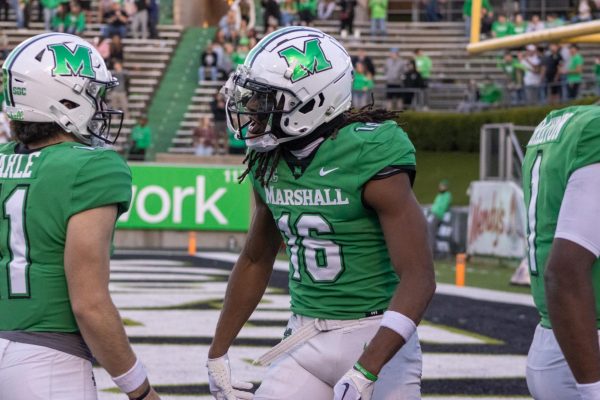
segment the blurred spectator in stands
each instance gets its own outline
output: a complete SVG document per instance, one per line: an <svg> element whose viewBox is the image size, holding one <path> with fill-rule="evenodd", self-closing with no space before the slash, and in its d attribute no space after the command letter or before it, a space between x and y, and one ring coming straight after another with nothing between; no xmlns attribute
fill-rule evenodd
<svg viewBox="0 0 600 400"><path fill-rule="evenodd" d="M568 100L572 100L578 98L580 86L583 80L583 70L584 60L579 51L579 47L575 44L571 44L569 48L570 50L571 57L568 64L567 71Z"/></svg>
<svg viewBox="0 0 600 400"><path fill-rule="evenodd" d="M242 65L244 63L249 51L248 44L248 40L247 38L244 40L240 40L240 42L235 52L233 53L232 58L233 69L235 70L238 66L238 65Z"/></svg>
<svg viewBox="0 0 600 400"><path fill-rule="evenodd" d="M554 14L548 14L547 17L546 22L545 24L546 28L554 28L562 26L565 24L565 21L556 14L552 13Z"/></svg>
<svg viewBox="0 0 600 400"><path fill-rule="evenodd" d="M502 89L492 80L490 76L486 76L483 82L478 85L478 100L480 104L480 109L483 109L499 105L502 99Z"/></svg>
<svg viewBox="0 0 600 400"><path fill-rule="evenodd" d="M334 0L319 0L317 16L319 20L327 20L331 19L335 10L336 5L336 1Z"/></svg>
<svg viewBox="0 0 600 400"><path fill-rule="evenodd" d="M560 101L561 88L560 75L560 70L563 62L563 58L560 54L560 47L555 43L550 43L548 50L543 59L543 73L544 71L543 83L546 93L549 99L550 103L554 104Z"/></svg>
<svg viewBox="0 0 600 400"><path fill-rule="evenodd" d="M480 34L481 38L490 38L492 35L492 27L495 20L494 12L485 9L481 10L482 14L481 21Z"/></svg>
<svg viewBox="0 0 600 400"><path fill-rule="evenodd" d="M281 14L281 22L282 26L289 26L294 24L297 18L297 4L295 0L283 0L280 10Z"/></svg>
<svg viewBox="0 0 600 400"><path fill-rule="evenodd" d="M105 25L102 27L103 37L113 37L117 35L121 38L125 37L127 33L127 25L129 18L127 14L124 10L122 6L119 2L116 1L111 4L111 8L106 12L104 14L103 21Z"/></svg>
<svg viewBox="0 0 600 400"><path fill-rule="evenodd" d="M113 2L113 0L96 0L97 10L97 21L103 21L104 14L110 10Z"/></svg>
<svg viewBox="0 0 600 400"><path fill-rule="evenodd" d="M112 36L110 43L110 55L108 65L108 67L112 69L115 62L124 62L124 52L121 37L117 34Z"/></svg>
<svg viewBox="0 0 600 400"><path fill-rule="evenodd" d="M158 31L157 27L160 20L160 9L159 0L150 0L148 11L149 13L149 26L150 38L154 39L158 39L159 37Z"/></svg>
<svg viewBox="0 0 600 400"><path fill-rule="evenodd" d="M219 29L224 33L226 40L232 40L233 35L236 35L239 30L240 26L240 20L238 20L238 16L235 11L230 9L221 19L219 22Z"/></svg>
<svg viewBox="0 0 600 400"><path fill-rule="evenodd" d="M370 103L371 98L370 94L374 86L373 78L372 76L361 62L357 62L355 66L354 77L352 91L352 106L355 108L360 109Z"/></svg>
<svg viewBox="0 0 600 400"><path fill-rule="evenodd" d="M11 0L11 6L15 12L16 18L17 28L21 29L28 28L30 14L31 0Z"/></svg>
<svg viewBox="0 0 600 400"><path fill-rule="evenodd" d="M472 78L467 85L464 91L463 98L459 103L456 111L460 113L467 113L472 112L479 109L478 100L478 91L477 82Z"/></svg>
<svg viewBox="0 0 600 400"><path fill-rule="evenodd" d="M404 60L401 59L399 55L399 50L396 48L392 48L387 59L386 60L384 66L384 73L386 84L386 97L387 101L386 108L390 110L397 110L402 109L402 98L401 93L403 77L406 66Z"/></svg>
<svg viewBox="0 0 600 400"><path fill-rule="evenodd" d="M417 71L419 72L426 85L431 77L432 69L432 62L431 58L423 53L421 49L415 49L414 54L414 59Z"/></svg>
<svg viewBox="0 0 600 400"><path fill-rule="evenodd" d="M515 14L514 18L513 31L514 34L522 34L527 32L527 28L528 24L527 23L524 19L522 15L523 14Z"/></svg>
<svg viewBox="0 0 600 400"><path fill-rule="evenodd" d="M152 135L150 127L147 124L147 118L143 116L139 118L139 119L137 124L132 128L131 135L131 146L129 152L129 160L144 160L146 152L150 148L152 141Z"/></svg>
<svg viewBox="0 0 600 400"><path fill-rule="evenodd" d="M533 15L530 22L528 22L527 27L527 32L535 32L540 31L545 29L545 25L543 21L542 22L539 16L540 15Z"/></svg>
<svg viewBox="0 0 600 400"><path fill-rule="evenodd" d="M149 8L149 0L134 0L135 9L135 13L131 16L131 29L134 39L143 38L144 40L148 38Z"/></svg>
<svg viewBox="0 0 600 400"><path fill-rule="evenodd" d="M113 109L122 110L126 119L129 115L128 101L129 81L129 72L123 68L123 65L121 61L115 61L113 65L112 76L118 79L119 85L112 89L109 93L110 102Z"/></svg>
<svg viewBox="0 0 600 400"><path fill-rule="evenodd" d="M531 44L526 47L526 51L524 54L520 54L521 58L520 61L524 68L525 72L523 80L524 80L525 94L527 104L532 105L538 104L540 100L540 93L542 89L542 73L541 61L536 46Z"/></svg>
<svg viewBox="0 0 600 400"><path fill-rule="evenodd" d="M96 49L102 57L105 63L108 65L110 60L111 50L111 40L103 37L102 36L98 36L93 39L93 44Z"/></svg>
<svg viewBox="0 0 600 400"><path fill-rule="evenodd" d="M52 31L64 33L67 29L69 23L68 19L67 4L60 4L57 8L52 17L50 26Z"/></svg>
<svg viewBox="0 0 600 400"><path fill-rule="evenodd" d="M416 66L415 60L410 60L407 64L407 70L405 74L404 81L404 92L402 97L404 106L406 108L412 107L413 99L415 98L415 94L420 93L426 86L421 74L417 71ZM421 100L419 96L417 96L417 101ZM419 107L419 104L415 105Z"/></svg>
<svg viewBox="0 0 600 400"><path fill-rule="evenodd" d="M4 16L2 19L2 20L7 21L9 20L9 0L0 0L0 18L2 14L3 11Z"/></svg>
<svg viewBox="0 0 600 400"><path fill-rule="evenodd" d="M199 81L203 81L206 80L206 71L208 70L210 74L210 79L215 82L218 78L218 56L213 47L213 43L210 43L201 54L200 60L199 75Z"/></svg>
<svg viewBox="0 0 600 400"><path fill-rule="evenodd" d="M386 23L388 7L388 0L369 0L368 6L369 4L371 23L371 29L370 33L374 36L379 35L386 35Z"/></svg>
<svg viewBox="0 0 600 400"><path fill-rule="evenodd" d="M59 7L63 1L59 0L38 0L43 7L44 27L45 31L50 31L52 28L53 18L57 11ZM64 13L65 17L67 11L65 7ZM62 30L58 32L65 32Z"/></svg>
<svg viewBox="0 0 600 400"><path fill-rule="evenodd" d="M506 15L508 19L514 21L515 19L516 14L518 14L520 10L519 4L517 1L511 0L504 0L502 6L502 12Z"/></svg>
<svg viewBox="0 0 600 400"><path fill-rule="evenodd" d="M340 34L342 38L346 38L348 34L352 35L354 31L353 23L354 25L355 12L356 0L339 0L340 10Z"/></svg>
<svg viewBox="0 0 600 400"><path fill-rule="evenodd" d="M512 22L508 21L505 15L501 14L497 16L497 20L492 24L492 36L495 38L500 38L508 36L514 34L514 27Z"/></svg>
<svg viewBox="0 0 600 400"><path fill-rule="evenodd" d="M375 76L375 66L370 56L367 55L364 48L359 48L356 56L352 56L351 59L352 63L355 68L357 63L362 63L366 70L371 76Z"/></svg>
<svg viewBox="0 0 600 400"><path fill-rule="evenodd" d="M248 29L254 29L256 22L256 16L255 5L253 0L235 0L229 8L237 14L236 18L241 21L246 21Z"/></svg>
<svg viewBox="0 0 600 400"><path fill-rule="evenodd" d="M193 131L193 135L194 153L198 156L209 156L213 155L215 151L216 137L214 127L209 116L205 116L198 121L198 126Z"/></svg>
<svg viewBox="0 0 600 400"><path fill-rule="evenodd" d="M586 0L579 0L577 8L576 13L572 20L573 23L591 21L596 11L596 5L594 1Z"/></svg>
<svg viewBox="0 0 600 400"><path fill-rule="evenodd" d="M463 18L465 22L465 33L466 37L470 37L471 23L472 4L472 0L465 0L463 4L463 8L462 12L463 14ZM489 0L482 0L482 8L489 12L493 11L492 7Z"/></svg>
<svg viewBox="0 0 600 400"><path fill-rule="evenodd" d="M67 17L66 28L66 32L72 34L82 36L86 28L86 13L82 9L81 5L76 1L71 2L71 10Z"/></svg>
<svg viewBox="0 0 600 400"><path fill-rule="evenodd" d="M217 67L221 76L221 80L227 80L231 72L234 70L233 61L232 59L235 51L233 44L227 42L224 46L224 50L219 60Z"/></svg>
<svg viewBox="0 0 600 400"><path fill-rule="evenodd" d="M9 50L9 46L8 37L3 29L0 32L0 59L4 60L8 56Z"/></svg>
<svg viewBox="0 0 600 400"><path fill-rule="evenodd" d="M281 20L281 13L279 3L275 0L261 0L261 4L263 7L263 20L264 30L267 31L271 27L278 27Z"/></svg>
<svg viewBox="0 0 600 400"><path fill-rule="evenodd" d="M439 4L439 0L423 0L425 7L425 13L426 21L431 22L437 22L442 20L442 15L440 11Z"/></svg>
<svg viewBox="0 0 600 400"><path fill-rule="evenodd" d="M318 5L317 0L297 0L297 4L298 16L301 25L311 26L314 19L316 18L317 14Z"/></svg>
<svg viewBox="0 0 600 400"><path fill-rule="evenodd" d="M217 92L214 97L210 104L210 108L213 116L213 122L215 134L217 139L224 138L227 132L226 111L225 107L226 107L225 99L221 93Z"/></svg>
<svg viewBox="0 0 600 400"><path fill-rule="evenodd" d="M507 82L506 87L509 93L511 105L520 105L524 104L525 96L524 97L523 78L524 68L520 62L516 59L510 51L506 51L502 60L498 65L500 69L504 72Z"/></svg>
<svg viewBox="0 0 600 400"><path fill-rule="evenodd" d="M438 192L431 206L427 220L428 224L429 242L433 254L435 254L437 235L440 226L444 219L445 214L450 211L452 200L452 195L449 189L449 181L446 179L442 179L438 185Z"/></svg>
<svg viewBox="0 0 600 400"><path fill-rule="evenodd" d="M600 97L600 58L596 56L595 61L594 70L594 74L596 86L596 95Z"/></svg>

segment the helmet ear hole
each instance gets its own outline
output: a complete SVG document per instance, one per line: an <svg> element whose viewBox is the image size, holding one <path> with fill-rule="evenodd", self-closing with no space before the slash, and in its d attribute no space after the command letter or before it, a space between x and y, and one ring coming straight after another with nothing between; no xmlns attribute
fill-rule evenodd
<svg viewBox="0 0 600 400"><path fill-rule="evenodd" d="M61 99L63 100L58 101L62 104L67 108L70 109L74 109L79 107L80 105L70 100L66 99Z"/></svg>
<svg viewBox="0 0 600 400"><path fill-rule="evenodd" d="M315 99L311 99L310 101L299 109L299 112L303 114L306 114L312 111L313 110L316 103Z"/></svg>

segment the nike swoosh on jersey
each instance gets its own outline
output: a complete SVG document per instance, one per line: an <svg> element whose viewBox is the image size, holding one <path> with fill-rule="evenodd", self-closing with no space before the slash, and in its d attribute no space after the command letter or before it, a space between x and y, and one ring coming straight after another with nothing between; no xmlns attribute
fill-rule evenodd
<svg viewBox="0 0 600 400"><path fill-rule="evenodd" d="M334 168L326 170L322 167L320 170L319 175L321 176L325 176L332 172L333 172L339 169L339 167Z"/></svg>

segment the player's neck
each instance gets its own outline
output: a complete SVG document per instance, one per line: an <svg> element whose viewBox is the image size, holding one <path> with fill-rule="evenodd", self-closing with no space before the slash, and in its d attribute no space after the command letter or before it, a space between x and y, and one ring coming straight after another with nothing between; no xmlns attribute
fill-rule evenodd
<svg viewBox="0 0 600 400"><path fill-rule="evenodd" d="M33 150L50 146L56 144L64 142L76 142L72 135L64 134L61 133L48 139L41 140L29 143L25 146L30 150Z"/></svg>

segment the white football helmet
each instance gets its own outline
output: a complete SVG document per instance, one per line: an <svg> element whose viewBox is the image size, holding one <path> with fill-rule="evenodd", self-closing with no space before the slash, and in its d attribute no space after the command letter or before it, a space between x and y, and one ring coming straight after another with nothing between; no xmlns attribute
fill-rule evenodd
<svg viewBox="0 0 600 400"><path fill-rule="evenodd" d="M9 119L17 121L40 122L55 122L64 130L73 134L82 142L88 144L115 143L122 126L123 115L121 111L108 109L104 101L107 90L119 84L108 70L101 56L91 44L77 36L61 33L46 33L29 38L17 46L8 56L3 65L5 110ZM118 126L117 133L111 132L111 125Z"/></svg>
<svg viewBox="0 0 600 400"><path fill-rule="evenodd" d="M221 91L227 98L227 111L229 128L233 130L238 138L245 140L248 147L259 152L272 150L280 144L304 137L312 133L321 125L328 122L350 108L353 76L353 69L350 57L341 44L332 37L317 29L297 26L293 26L278 30L264 37L249 53L245 61L229 79Z"/></svg>

